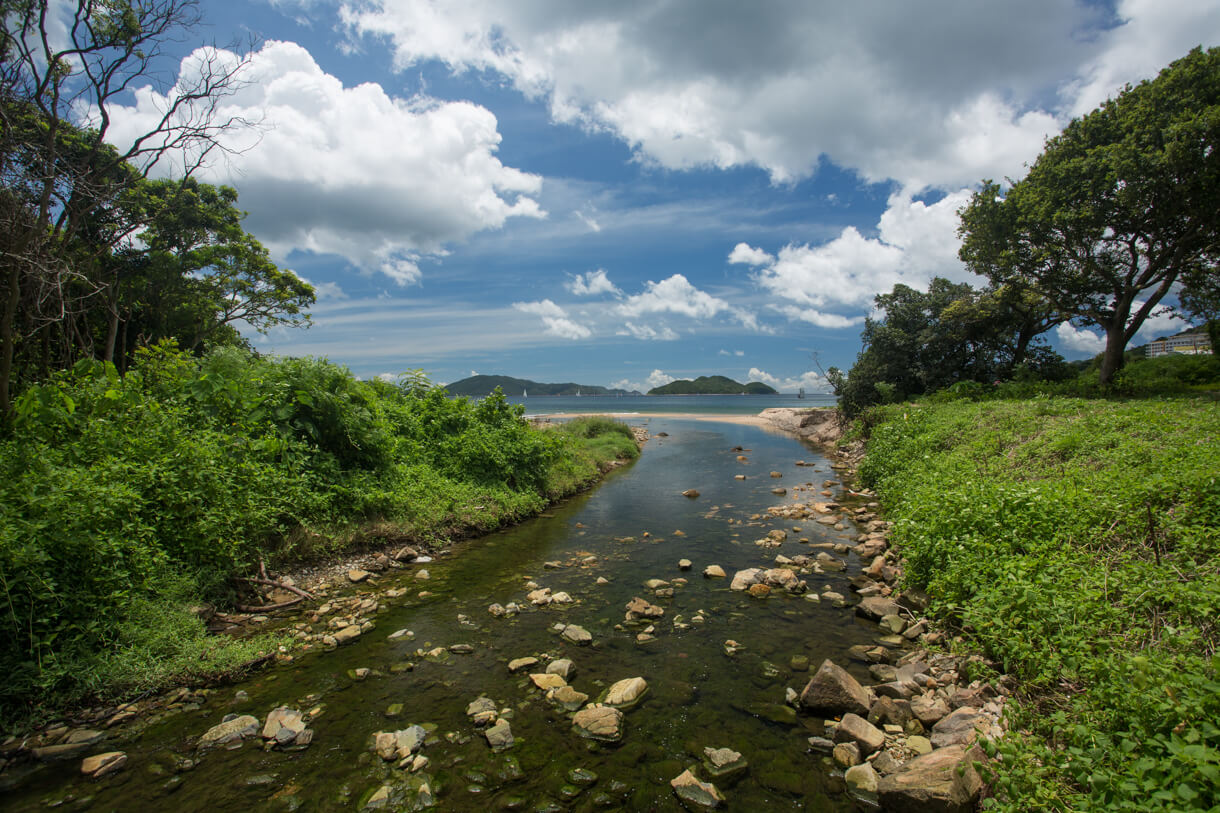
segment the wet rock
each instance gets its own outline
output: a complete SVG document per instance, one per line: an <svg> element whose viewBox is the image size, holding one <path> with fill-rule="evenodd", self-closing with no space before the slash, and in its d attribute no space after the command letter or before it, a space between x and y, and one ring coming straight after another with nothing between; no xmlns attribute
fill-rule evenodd
<svg viewBox="0 0 1220 813"><path fill-rule="evenodd" d="M670 582L668 581L656 578L651 578L643 581L643 586L647 589L657 591L670 587Z"/></svg>
<svg viewBox="0 0 1220 813"><path fill-rule="evenodd" d="M891 599L879 596L865 597L856 607L856 614L872 620L877 621L888 615L900 615L901 607Z"/></svg>
<svg viewBox="0 0 1220 813"><path fill-rule="evenodd" d="M510 723L506 720L500 719L492 726L487 729L484 734L493 751L499 752L512 747L514 743L514 738L511 732Z"/></svg>
<svg viewBox="0 0 1220 813"><path fill-rule="evenodd" d="M750 596L758 598L763 598L769 595L771 591L771 587L765 584L757 583L749 586L747 591Z"/></svg>
<svg viewBox="0 0 1220 813"><path fill-rule="evenodd" d="M688 559L684 558L679 560L678 564L679 570L690 570L694 564Z"/></svg>
<svg viewBox="0 0 1220 813"><path fill-rule="evenodd" d="M534 685L545 692L552 689L556 689L567 684L564 678L556 674L540 673L536 673L529 676Z"/></svg>
<svg viewBox="0 0 1220 813"><path fill-rule="evenodd" d="M775 495L780 496L787 494L787 489L780 487L778 487L771 489L771 493Z"/></svg>
<svg viewBox="0 0 1220 813"><path fill-rule="evenodd" d="M570 604L575 603L573 599L567 592L561 591L560 592L554 593L551 598L553 603L562 604Z"/></svg>
<svg viewBox="0 0 1220 813"><path fill-rule="evenodd" d="M644 618L658 618L664 615L664 609L658 606L654 605L639 597L632 597L634 598L626 604L626 621L634 621Z"/></svg>
<svg viewBox="0 0 1220 813"><path fill-rule="evenodd" d="M477 726L484 726L493 722L497 716L497 708L494 702L485 696L480 696L469 704L466 709L466 714L473 724Z"/></svg>
<svg viewBox="0 0 1220 813"><path fill-rule="evenodd" d="M802 691L800 700L802 707L811 712L833 715L849 712L861 715L867 714L871 705L869 693L858 681L843 669L827 659L821 665Z"/></svg>
<svg viewBox="0 0 1220 813"><path fill-rule="evenodd" d="M855 742L859 747L862 754L866 756L878 750L884 745L885 739L884 733L859 715L852 713L844 714L842 719L835 729L833 739L837 742Z"/></svg>
<svg viewBox="0 0 1220 813"><path fill-rule="evenodd" d="M617 681L610 687L603 702L607 705L619 708L630 707L638 703L648 689L646 681L641 677L633 677Z"/></svg>
<svg viewBox="0 0 1220 813"><path fill-rule="evenodd" d="M566 681L570 681L574 678L576 670L573 661L567 658L557 659L548 664L544 672L561 676Z"/></svg>
<svg viewBox="0 0 1220 813"><path fill-rule="evenodd" d="M566 625L561 633L561 637L566 640L577 645L588 645L592 643L592 635L582 627L575 625Z"/></svg>
<svg viewBox="0 0 1220 813"><path fill-rule="evenodd" d="M811 736L807 740L810 747L816 751L824 753L831 753L835 747L835 743L831 740L824 737Z"/></svg>
<svg viewBox="0 0 1220 813"><path fill-rule="evenodd" d="M597 705L584 708L575 714L572 719L573 728L579 736L591 739L612 742L619 741L623 735L623 713L617 709L609 706Z"/></svg>
<svg viewBox="0 0 1220 813"><path fill-rule="evenodd" d="M119 751L114 751L88 757L83 760L81 766L81 773L92 778L97 779L122 769L127 761L126 753Z"/></svg>
<svg viewBox="0 0 1220 813"><path fill-rule="evenodd" d="M724 798L713 784L698 780L689 769L684 771L670 782L675 794L684 804L701 809L714 809L724 804Z"/></svg>
<svg viewBox="0 0 1220 813"><path fill-rule="evenodd" d="M693 499L700 497L700 492L695 489L689 489L682 492L682 495L688 498Z"/></svg>
<svg viewBox="0 0 1220 813"><path fill-rule="evenodd" d="M307 730L304 715L301 711L284 706L280 706L269 713L262 730L261 736L276 747L283 748L295 744L301 734ZM312 733L308 740L312 741Z"/></svg>
<svg viewBox="0 0 1220 813"><path fill-rule="evenodd" d="M551 603L552 600L550 588L541 588L529 592L525 598L536 606L545 606Z"/></svg>
<svg viewBox="0 0 1220 813"><path fill-rule="evenodd" d="M882 809L905 813L963 813L973 810L984 784L971 763L985 761L985 756L977 746L968 751L964 746L948 746L906 763L898 772L880 779L877 790Z"/></svg>
<svg viewBox="0 0 1220 813"><path fill-rule="evenodd" d="M739 571L734 575L730 584L730 589L736 591L746 591L751 585L759 583L763 570L758 568L752 568Z"/></svg>
<svg viewBox="0 0 1220 813"><path fill-rule="evenodd" d="M430 574L427 569L421 569L415 573L414 578L418 580L430 580Z"/></svg>
<svg viewBox="0 0 1220 813"><path fill-rule="evenodd" d="M721 566L712 564L705 568L702 575L706 578L725 578L726 574Z"/></svg>
<svg viewBox="0 0 1220 813"><path fill-rule="evenodd" d="M337 645L347 643L360 637L362 632L360 627L354 624L342 628L334 632L331 636Z"/></svg>
<svg viewBox="0 0 1220 813"><path fill-rule="evenodd" d="M907 627L907 621L900 616L895 614L890 614L882 617L879 623L882 629L893 634L898 635L904 632Z"/></svg>
<svg viewBox="0 0 1220 813"><path fill-rule="evenodd" d="M224 745L255 736L259 730L259 724L258 719L250 715L228 715L223 722L209 729L200 739L198 746L201 750Z"/></svg>
<svg viewBox="0 0 1220 813"><path fill-rule="evenodd" d="M844 779L848 787L854 791L862 793L876 793L880 776L871 764L865 763L848 768L845 773Z"/></svg>
<svg viewBox="0 0 1220 813"><path fill-rule="evenodd" d="M836 765L844 768L848 768L861 762L861 756L859 746L854 742L842 742L834 745L832 752L832 759Z"/></svg>
<svg viewBox="0 0 1220 813"><path fill-rule="evenodd" d="M427 732L420 726L414 725L404 729L392 732L376 732L373 736L374 752L386 761L402 760L416 753L423 745L427 737Z"/></svg>
<svg viewBox="0 0 1220 813"><path fill-rule="evenodd" d="M565 685L550 691L547 696L551 701L558 704L568 711L575 711L582 707L588 700L588 695L575 689L569 685Z"/></svg>
<svg viewBox="0 0 1220 813"><path fill-rule="evenodd" d="M494 617L499 618L507 615L506 609L501 605L497 603L494 603L488 607L488 612Z"/></svg>
<svg viewBox="0 0 1220 813"><path fill-rule="evenodd" d="M704 747L703 767L713 779L720 779L738 775L746 771L749 764L742 754L729 748L718 748Z"/></svg>
<svg viewBox="0 0 1220 813"><path fill-rule="evenodd" d="M536 666L539 662L538 658L534 657L524 657L515 659L509 661L508 668L510 672L516 672Z"/></svg>

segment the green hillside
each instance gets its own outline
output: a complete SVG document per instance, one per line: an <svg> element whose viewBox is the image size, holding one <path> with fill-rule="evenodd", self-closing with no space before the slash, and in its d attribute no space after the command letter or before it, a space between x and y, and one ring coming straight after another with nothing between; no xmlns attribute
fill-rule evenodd
<svg viewBox="0 0 1220 813"><path fill-rule="evenodd" d="M727 394L777 394L776 390L769 386L760 382L751 382L744 385L724 376L701 376L693 380L678 380L648 391L647 395Z"/></svg>
<svg viewBox="0 0 1220 813"><path fill-rule="evenodd" d="M482 398L500 387L506 396L518 396L525 393L531 396L611 395L626 394L634 394L624 390L572 383L543 383L506 376L494 375L476 375L446 385L446 390L452 395Z"/></svg>

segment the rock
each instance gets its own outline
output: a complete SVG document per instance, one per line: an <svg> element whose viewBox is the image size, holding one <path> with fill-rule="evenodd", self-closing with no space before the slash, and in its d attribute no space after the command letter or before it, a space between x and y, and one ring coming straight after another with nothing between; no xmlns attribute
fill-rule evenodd
<svg viewBox="0 0 1220 813"><path fill-rule="evenodd" d="M415 573L414 578L418 580L430 580L430 574L427 569L421 569Z"/></svg>
<svg viewBox="0 0 1220 813"><path fill-rule="evenodd" d="M351 583L360 583L366 581L372 574L368 571L361 569L352 569L347 572L347 577Z"/></svg>
<svg viewBox="0 0 1220 813"><path fill-rule="evenodd" d="M737 572L732 579L730 589L736 591L742 591L747 590L750 586L759 582L762 574L764 571L758 568L752 568Z"/></svg>
<svg viewBox="0 0 1220 813"><path fill-rule="evenodd" d="M758 598L762 598L768 596L771 591L771 587L765 584L757 583L749 586L747 591L750 596Z"/></svg>
<svg viewBox="0 0 1220 813"><path fill-rule="evenodd" d="M971 763L987 759L981 749L976 746L968 751L964 746L949 746L912 760L895 773L881 778L877 790L881 809L898 813L964 813L973 809L984 784Z"/></svg>
<svg viewBox="0 0 1220 813"><path fill-rule="evenodd" d="M943 699L932 694L926 694L915 698L910 701L913 715L926 727L931 727L949 714L950 709Z"/></svg>
<svg viewBox="0 0 1220 813"><path fill-rule="evenodd" d="M561 676L566 681L571 681L575 675L575 667L572 660L565 658L553 660L546 668L545 672L548 674L553 674Z"/></svg>
<svg viewBox="0 0 1220 813"><path fill-rule="evenodd" d="M778 471L770 471L770 477L777 479L782 478L782 473Z"/></svg>
<svg viewBox="0 0 1220 813"><path fill-rule="evenodd" d="M655 591L666 588L670 586L670 582L661 579L651 578L644 581L643 586L647 589Z"/></svg>
<svg viewBox="0 0 1220 813"><path fill-rule="evenodd" d="M338 629L333 634L333 638L336 644L343 644L359 638L361 634L361 628L354 624Z"/></svg>
<svg viewBox="0 0 1220 813"><path fill-rule="evenodd" d="M861 759L859 746L854 742L844 742L834 745L832 752L832 758L835 763L841 767L847 768L860 763Z"/></svg>
<svg viewBox="0 0 1220 813"><path fill-rule="evenodd" d="M705 568L702 575L706 578L725 578L726 574L721 566L712 564Z"/></svg>
<svg viewBox="0 0 1220 813"><path fill-rule="evenodd" d="M373 749L378 756L387 761L403 760L412 755L422 747L428 734L421 726L414 725L404 729L392 732L376 732L373 736Z"/></svg>
<svg viewBox="0 0 1220 813"><path fill-rule="evenodd" d="M524 657L511 660L508 664L508 668L510 672L516 672L536 666L539 662L536 657Z"/></svg>
<svg viewBox="0 0 1220 813"><path fill-rule="evenodd" d="M114 751L88 757L83 760L81 766L81 773L95 779L99 778L122 769L127 761L126 753L119 751Z"/></svg>
<svg viewBox="0 0 1220 813"><path fill-rule="evenodd" d="M259 730L259 724L258 719L250 715L233 716L229 719L211 728L201 737L198 746L201 750L223 745L255 736Z"/></svg>
<svg viewBox="0 0 1220 813"><path fill-rule="evenodd" d="M931 743L936 748L957 745L970 745L978 736L979 730L986 730L991 724L990 718L968 706L963 706L948 714L932 727Z"/></svg>
<svg viewBox="0 0 1220 813"><path fill-rule="evenodd" d="M881 596L865 597L856 607L855 614L877 621L888 615L900 615L901 607L891 599Z"/></svg>
<svg viewBox="0 0 1220 813"><path fill-rule="evenodd" d="M585 704L588 699L588 695L575 689L569 685L565 685L548 692L547 698L560 705L567 711L575 711Z"/></svg>
<svg viewBox="0 0 1220 813"><path fill-rule="evenodd" d="M887 723L899 726L903 726L914 717L908 701L887 696L881 696L873 703L868 715L869 722L883 724Z"/></svg>
<svg viewBox="0 0 1220 813"><path fill-rule="evenodd" d="M933 748L931 741L927 738L919 735L912 735L907 738L907 747L918 755L925 755L932 752Z"/></svg>
<svg viewBox="0 0 1220 813"><path fill-rule="evenodd" d="M833 739L837 742L855 742L859 747L862 754L866 756L878 750L884 745L885 739L884 733L858 714L849 713L844 715L841 721L835 729Z"/></svg>
<svg viewBox="0 0 1220 813"><path fill-rule="evenodd" d="M556 674L540 673L536 673L529 676L531 680L537 688L546 691L566 685L564 678Z"/></svg>
<svg viewBox="0 0 1220 813"><path fill-rule="evenodd" d="M306 728L303 712L284 706L279 706L269 713L261 733L263 739L270 741L276 745L282 747L292 744Z"/></svg>
<svg viewBox="0 0 1220 813"><path fill-rule="evenodd" d="M643 618L658 618L664 615L664 609L658 606L654 605L639 597L634 597L626 606L626 620L633 621Z"/></svg>
<svg viewBox="0 0 1220 813"><path fill-rule="evenodd" d="M469 644L460 643L451 645L447 648L449 652L456 654L473 654L474 650L473 646Z"/></svg>
<svg viewBox="0 0 1220 813"><path fill-rule="evenodd" d="M670 782L675 794L685 804L704 809L715 809L724 803L724 798L712 783L700 782L689 769L684 771Z"/></svg>
<svg viewBox="0 0 1220 813"><path fill-rule="evenodd" d="M466 709L466 714L471 720L474 725L480 726L488 725L496 719L497 713L497 708L494 702L485 696L480 696L469 704Z"/></svg>
<svg viewBox="0 0 1220 813"><path fill-rule="evenodd" d="M541 588L529 592L526 597L531 603L537 606L544 606L548 604L552 601L551 592L550 588Z"/></svg>
<svg viewBox="0 0 1220 813"><path fill-rule="evenodd" d="M561 637L568 641L577 645L588 645L592 643L592 637L590 633L582 627L575 625L566 625L561 633Z"/></svg>
<svg viewBox="0 0 1220 813"><path fill-rule="evenodd" d="M771 489L771 493L778 496L782 496L787 493L787 489L780 487Z"/></svg>
<svg viewBox="0 0 1220 813"><path fill-rule="evenodd" d="M366 801L362 809L377 810L387 808L390 804L391 798L392 786L388 784L382 784Z"/></svg>
<svg viewBox="0 0 1220 813"><path fill-rule="evenodd" d="M561 591L552 595L552 602L559 604L570 604L574 601L570 595L567 592Z"/></svg>
<svg viewBox="0 0 1220 813"><path fill-rule="evenodd" d="M748 762L740 753L728 748L717 748L705 747L703 765L706 771L715 779L733 776L746 771L748 767Z"/></svg>
<svg viewBox="0 0 1220 813"><path fill-rule="evenodd" d="M682 492L682 495L688 498L693 499L700 497L700 492L695 489L689 489Z"/></svg>
<svg viewBox="0 0 1220 813"><path fill-rule="evenodd" d="M883 750L872 760L871 764L878 774L883 775L888 775L897 772L901 767L902 761L895 756L890 750Z"/></svg>
<svg viewBox="0 0 1220 813"><path fill-rule="evenodd" d="M880 777L872 765L865 763L847 769L844 776L845 781L849 788L857 792L870 793L876 793Z"/></svg>
<svg viewBox="0 0 1220 813"><path fill-rule="evenodd" d="M594 705L577 712L572 719L573 728L579 736L591 739L612 742L619 741L623 735L623 722L624 718L622 712L613 707L601 705Z"/></svg>
<svg viewBox="0 0 1220 813"><path fill-rule="evenodd" d="M641 677L634 677L617 681L609 689L603 702L607 705L619 708L629 707L638 703L648 689L646 681Z"/></svg>
<svg viewBox="0 0 1220 813"><path fill-rule="evenodd" d="M504 719L500 719L492 726L485 730L484 734L488 743L494 751L499 752L512 747L514 741L509 722Z"/></svg>
<svg viewBox="0 0 1220 813"><path fill-rule="evenodd" d="M690 570L694 564L688 559L684 558L679 560L678 564L679 570Z"/></svg>
<svg viewBox="0 0 1220 813"><path fill-rule="evenodd" d="M904 632L907 627L907 621L900 616L895 614L890 614L882 617L879 623L882 629L893 634L898 635Z"/></svg>
<svg viewBox="0 0 1220 813"><path fill-rule="evenodd" d="M871 705L868 692L858 681L843 669L827 659L821 665L802 691L800 699L802 707L811 712L833 715L849 712L861 715L867 714Z"/></svg>

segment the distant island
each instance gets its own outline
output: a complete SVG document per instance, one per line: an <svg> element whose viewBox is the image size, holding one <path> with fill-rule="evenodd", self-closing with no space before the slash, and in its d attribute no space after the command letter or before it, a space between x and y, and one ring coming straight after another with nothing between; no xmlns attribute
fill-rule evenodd
<svg viewBox="0 0 1220 813"><path fill-rule="evenodd" d="M677 380L663 386L654 388L648 391L647 395L730 394L777 394L777 390L761 382L751 382L744 385L724 376L701 376L693 380Z"/></svg>
<svg viewBox="0 0 1220 813"><path fill-rule="evenodd" d="M632 391L572 383L544 383L506 376L492 375L475 375L446 385L446 389L451 395L481 398L490 394L499 386L506 396L570 396L585 395L592 396L642 395L637 391Z"/></svg>

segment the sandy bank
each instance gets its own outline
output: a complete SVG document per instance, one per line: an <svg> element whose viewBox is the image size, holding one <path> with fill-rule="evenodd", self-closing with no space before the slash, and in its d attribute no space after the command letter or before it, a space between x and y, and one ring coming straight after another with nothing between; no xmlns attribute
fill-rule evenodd
<svg viewBox="0 0 1220 813"><path fill-rule="evenodd" d="M606 415L629 423L636 420L651 419L695 420L757 426L767 429L772 429L820 444L833 444L840 438L843 430L837 409L827 407L815 408L783 408L767 408L757 415L733 415L710 413L671 413L650 412L606 413L602 412L547 414L531 416L532 420L543 422L599 415Z"/></svg>

